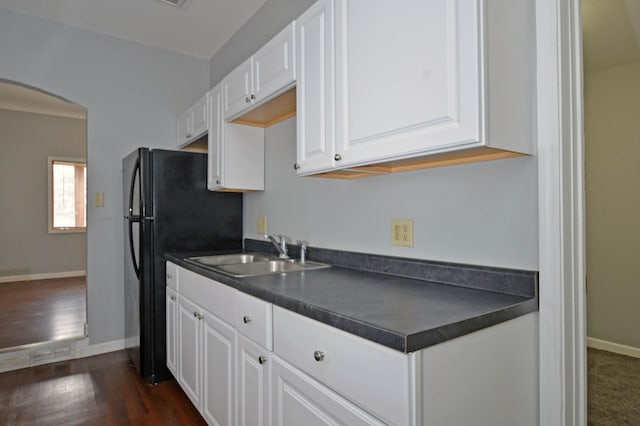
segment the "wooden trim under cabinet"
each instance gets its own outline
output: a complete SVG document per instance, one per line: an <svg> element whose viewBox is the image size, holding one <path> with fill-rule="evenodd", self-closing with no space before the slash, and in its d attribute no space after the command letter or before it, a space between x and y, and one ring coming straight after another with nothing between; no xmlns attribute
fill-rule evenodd
<svg viewBox="0 0 640 426"><path fill-rule="evenodd" d="M296 115L296 89L295 87L249 111L236 119L232 120L233 123L261 127L268 127L272 125Z"/></svg>
<svg viewBox="0 0 640 426"><path fill-rule="evenodd" d="M370 165L346 169L342 169L310 176L314 177L340 179L352 179L376 176L383 174L417 170L427 168L438 167L484 161L511 158L525 155L526 154L486 147L478 147L464 150L391 161Z"/></svg>

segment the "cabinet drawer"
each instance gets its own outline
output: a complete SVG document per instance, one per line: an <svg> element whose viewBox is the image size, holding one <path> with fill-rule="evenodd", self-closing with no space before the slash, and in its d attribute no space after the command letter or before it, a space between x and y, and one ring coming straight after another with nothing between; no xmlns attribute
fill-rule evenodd
<svg viewBox="0 0 640 426"><path fill-rule="evenodd" d="M180 295L198 303L201 307L217 316L230 324L233 324L234 318L234 307L235 289L195 273L183 268L179 268L179 291Z"/></svg>
<svg viewBox="0 0 640 426"><path fill-rule="evenodd" d="M270 350L273 348L272 327L272 304L241 292L236 292L235 321L235 326L237 331L243 334L262 346Z"/></svg>
<svg viewBox="0 0 640 426"><path fill-rule="evenodd" d="M166 262L166 286L171 288L177 291L178 289L177 284L178 286L178 278L177 280L178 269L177 265L170 262Z"/></svg>
<svg viewBox="0 0 640 426"><path fill-rule="evenodd" d="M401 353L284 309L273 306L274 324L274 353L337 392L350 401L354 402L385 421L394 424L410 424L410 356Z"/></svg>

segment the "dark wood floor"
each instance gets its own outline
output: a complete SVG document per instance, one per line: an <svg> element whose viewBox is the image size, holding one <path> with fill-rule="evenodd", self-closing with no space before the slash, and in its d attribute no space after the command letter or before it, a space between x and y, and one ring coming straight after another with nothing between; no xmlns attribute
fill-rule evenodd
<svg viewBox="0 0 640 426"><path fill-rule="evenodd" d="M70 278L0 283L0 349L30 344L70 338L82 336L84 332L84 325L86 318L86 278L82 277Z"/></svg>
<svg viewBox="0 0 640 426"><path fill-rule="evenodd" d="M139 377L134 368L130 366L125 350L93 357L23 369L0 374L0 424L5 425L193 425L206 424L174 380L156 385L149 385Z"/></svg>

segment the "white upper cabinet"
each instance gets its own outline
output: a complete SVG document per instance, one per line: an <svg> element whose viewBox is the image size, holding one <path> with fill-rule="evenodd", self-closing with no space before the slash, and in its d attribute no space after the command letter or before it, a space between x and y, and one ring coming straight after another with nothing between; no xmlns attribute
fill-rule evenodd
<svg viewBox="0 0 640 426"><path fill-rule="evenodd" d="M478 50L480 9L475 1L443 1L407 0L393 5L383 0L336 0L337 99L336 108L338 144L337 151L343 164L357 164L370 161L385 160L422 151L474 143L480 140L480 59Z"/></svg>
<svg viewBox="0 0 640 426"><path fill-rule="evenodd" d="M250 107L252 103L252 98L253 57L251 57L243 63L223 79L222 84L224 96L224 118L227 119Z"/></svg>
<svg viewBox="0 0 640 426"><path fill-rule="evenodd" d="M177 122L177 138L178 146L182 147L192 141L205 134L208 130L209 121L208 114L208 96L206 94L197 101L178 117Z"/></svg>
<svg viewBox="0 0 640 426"><path fill-rule="evenodd" d="M335 141L334 126L334 61L333 0L319 0L297 19L296 46L296 65L298 76L296 92L297 102L297 150L295 168L299 174L306 174L334 167Z"/></svg>
<svg viewBox="0 0 640 426"><path fill-rule="evenodd" d="M407 0L397 4L382 0L335 0L334 24L335 48L335 102L320 89L331 90L332 76L328 60L318 64L318 49L327 49L326 45L313 44L299 35L298 92L298 174L308 174L377 164L382 173L429 166L415 160L433 161L438 158L449 161L472 157L474 161L532 153L534 71L535 73L533 22L535 13L532 1L440 0ZM325 134L322 140L317 136L334 114L335 118L335 143L331 145L332 134ZM332 0L322 0L302 15L305 19L314 9L330 7ZM313 93L317 99L304 99ZM324 36L325 43L330 43L330 37Z"/></svg>
<svg viewBox="0 0 640 426"><path fill-rule="evenodd" d="M191 132L193 137L197 137L207 132L208 128L208 98L206 94L200 98L191 108L192 124Z"/></svg>
<svg viewBox="0 0 640 426"><path fill-rule="evenodd" d="M212 191L232 191L239 192L264 190L264 129L260 127L241 125L225 122L223 115L223 95L222 90L223 84L220 84L209 92L210 100L210 127L208 137L208 189Z"/></svg>
<svg viewBox="0 0 640 426"><path fill-rule="evenodd" d="M295 21L293 21L265 45L253 56L254 64L253 94L255 98L253 103L258 103L280 92L289 88L296 78L295 67Z"/></svg>
<svg viewBox="0 0 640 426"><path fill-rule="evenodd" d="M271 40L256 53L224 78L222 82L224 97L224 120L229 120L261 103L274 95L278 94L289 88L295 81L294 39L295 25L295 20Z"/></svg>

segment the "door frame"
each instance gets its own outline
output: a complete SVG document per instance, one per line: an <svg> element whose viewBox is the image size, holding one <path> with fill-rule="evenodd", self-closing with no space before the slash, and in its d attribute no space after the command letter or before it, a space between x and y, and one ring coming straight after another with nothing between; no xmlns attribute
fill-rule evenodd
<svg viewBox="0 0 640 426"><path fill-rule="evenodd" d="M543 425L586 425L585 264L583 94L581 15L580 0L536 0L538 159L540 307L539 316L539 423Z"/></svg>

